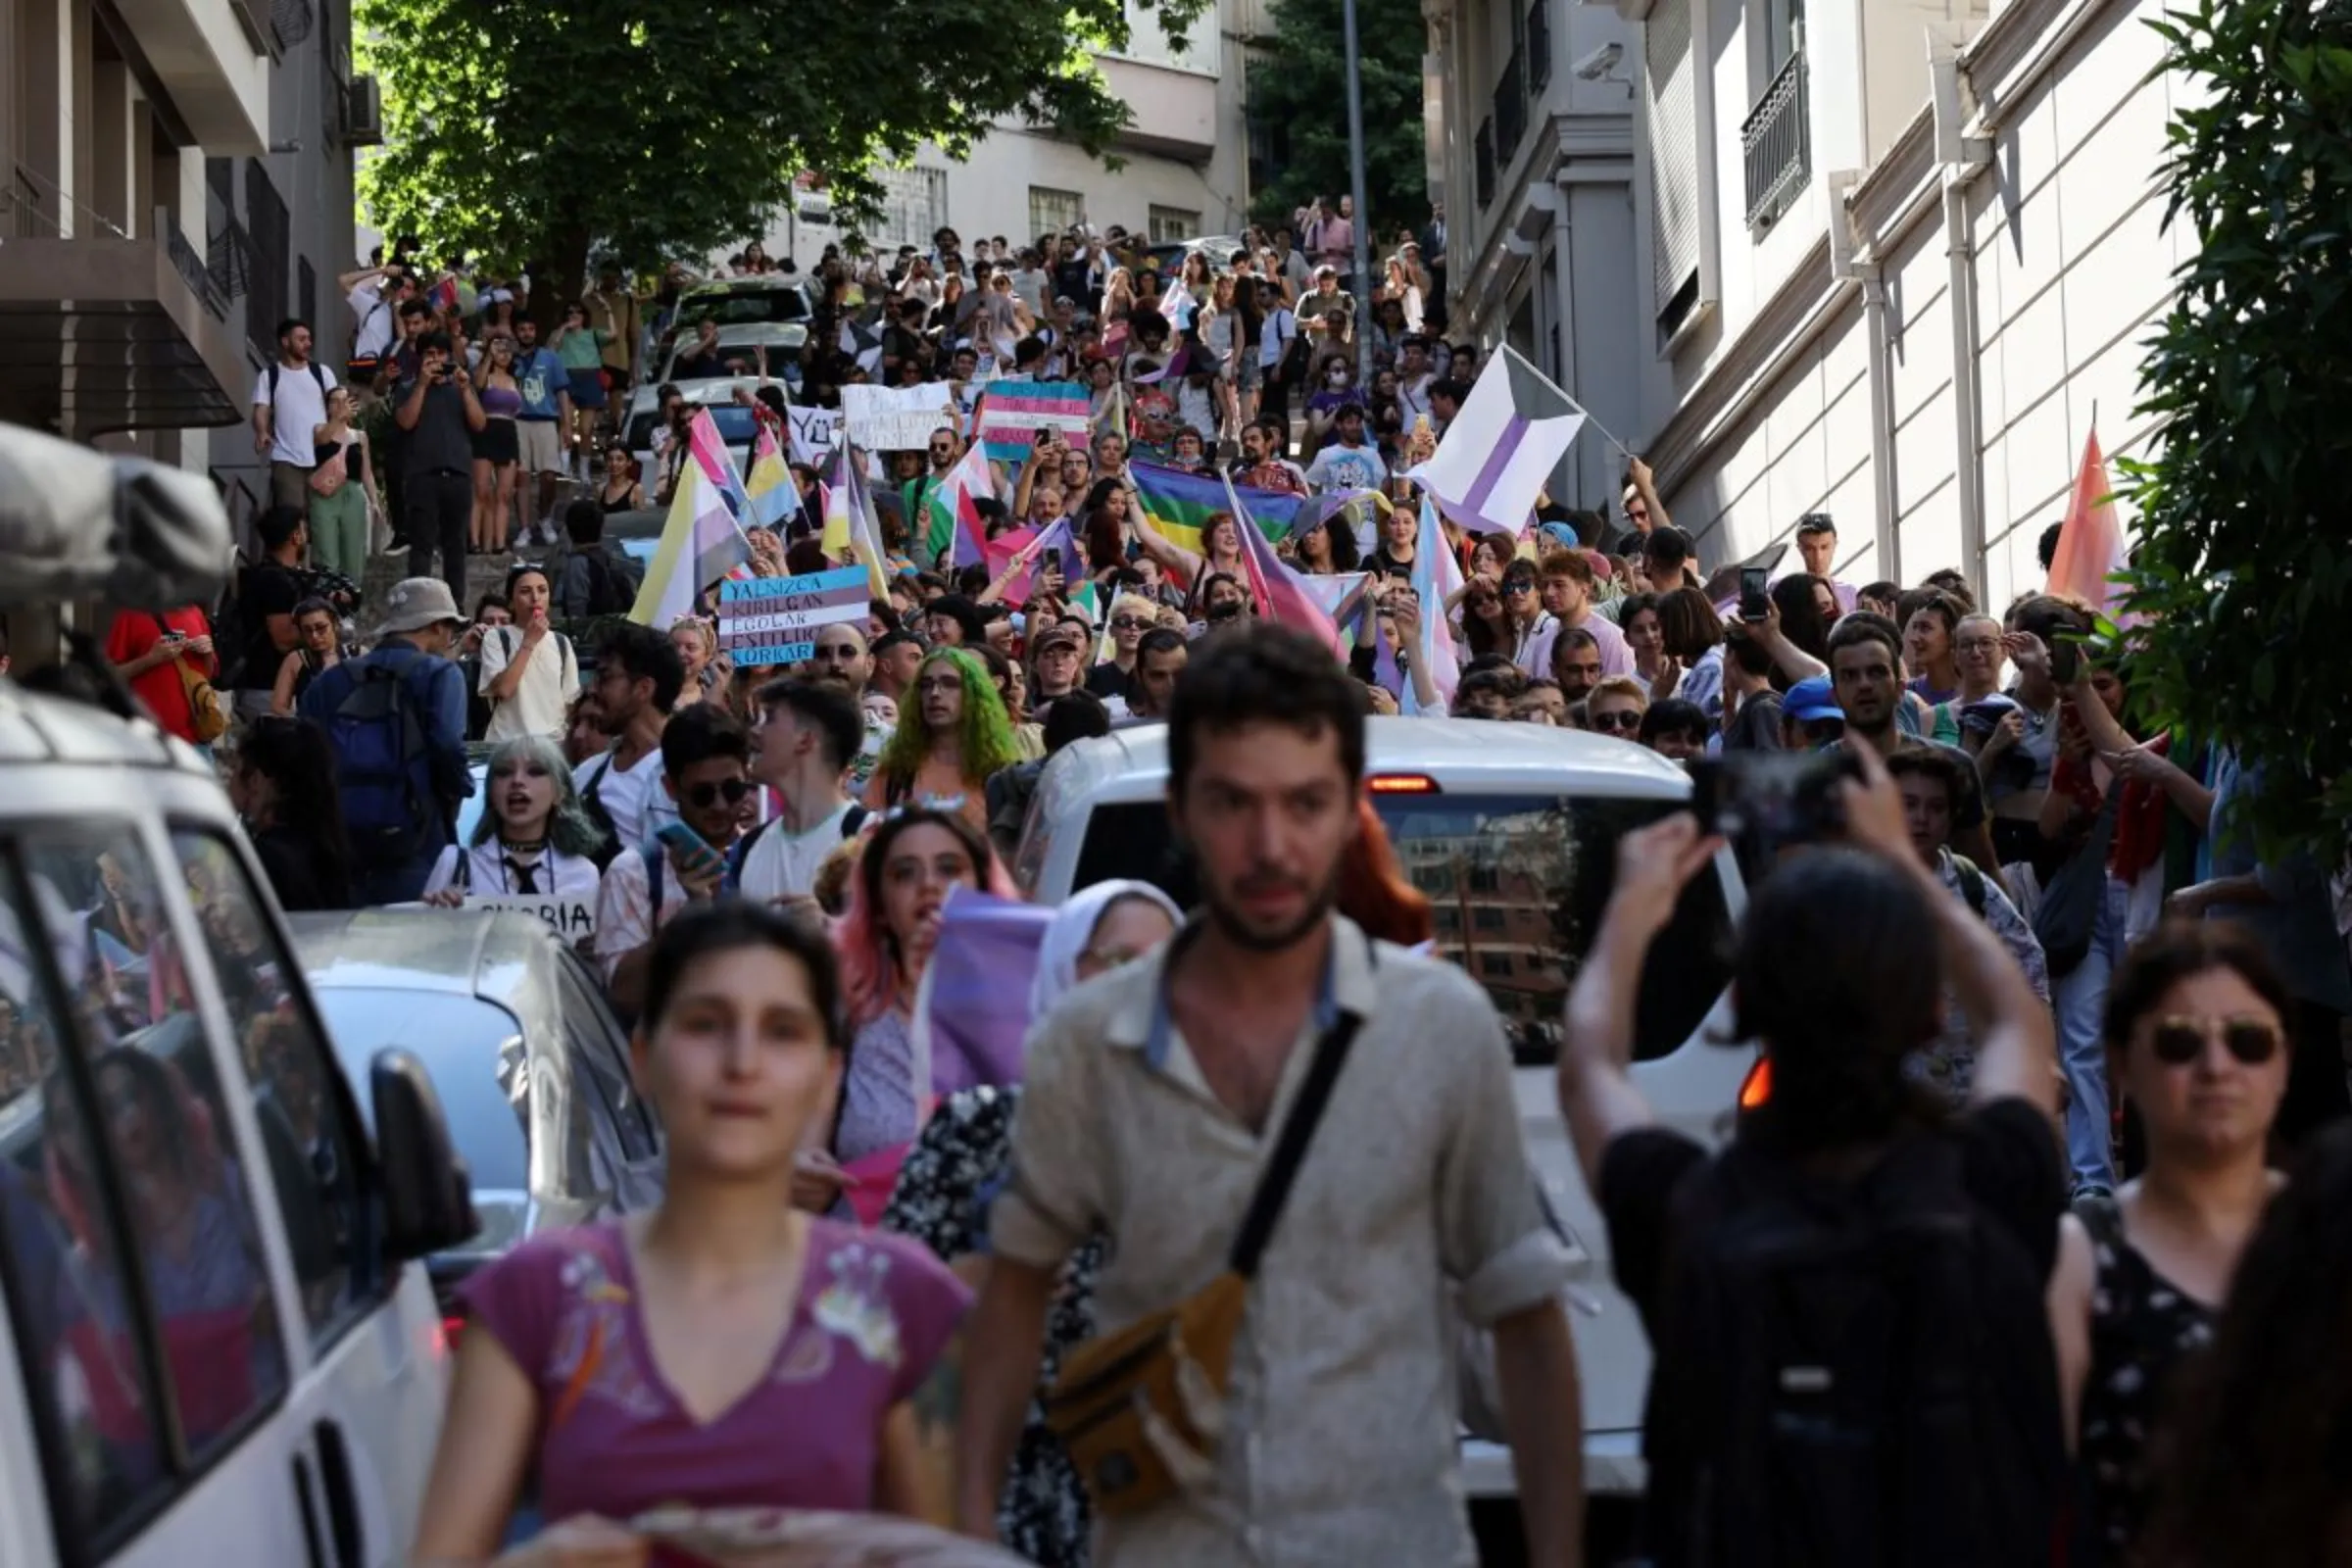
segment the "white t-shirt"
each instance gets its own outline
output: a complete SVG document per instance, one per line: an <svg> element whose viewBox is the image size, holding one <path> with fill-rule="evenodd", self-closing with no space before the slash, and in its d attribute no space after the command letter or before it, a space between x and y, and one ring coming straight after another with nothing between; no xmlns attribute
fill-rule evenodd
<svg viewBox="0 0 2352 1568"><path fill-rule="evenodd" d="M354 343L354 356L360 358L380 357L392 344L396 324L394 307L388 298L373 284L362 284L349 295L347 304L353 313L357 327Z"/></svg>
<svg viewBox="0 0 2352 1568"><path fill-rule="evenodd" d="M445 890L457 882L460 853L466 857L464 888L471 896L502 897L516 896L516 879L507 863L508 854L496 837L463 851L453 845L442 852L422 891L426 895ZM535 896L584 902L593 906L598 899L601 877L594 859L549 849L543 853L533 869L533 879L538 885Z"/></svg>
<svg viewBox="0 0 2352 1568"><path fill-rule="evenodd" d="M494 743L532 734L561 738L568 706L581 687L574 649L564 633L551 631L525 662L520 683L511 697L495 704L483 740ZM523 632L516 626L498 627L483 638L480 651L479 691L487 696L495 679L504 672L522 644Z"/></svg>
<svg viewBox="0 0 2352 1568"><path fill-rule="evenodd" d="M667 853L658 847L653 854L663 880L663 896L658 912L653 906L646 855L636 848L624 850L604 872L598 899L596 955L604 978L609 986L622 959L652 941L658 929L693 904Z"/></svg>
<svg viewBox="0 0 2352 1568"><path fill-rule="evenodd" d="M278 365L266 366L258 375L252 402L255 407L271 407L273 422L270 461L308 468L316 464L315 428L325 421L325 393L339 384L332 370L314 360L310 366L292 369ZM277 376L274 398L270 389L271 374Z"/></svg>
<svg viewBox="0 0 2352 1568"><path fill-rule="evenodd" d="M667 821L676 820L676 808L662 785L662 762L659 747L651 748L633 768L624 770L613 762L612 751L583 762L574 770L575 785L583 796L596 795L612 823L622 853L632 852Z"/></svg>
<svg viewBox="0 0 2352 1568"><path fill-rule="evenodd" d="M773 903L813 894L815 877L825 860L854 831L847 819L855 807L859 827L870 813L846 799L831 814L805 831L794 832L779 820L760 828L745 856L739 882L740 893L754 901Z"/></svg>

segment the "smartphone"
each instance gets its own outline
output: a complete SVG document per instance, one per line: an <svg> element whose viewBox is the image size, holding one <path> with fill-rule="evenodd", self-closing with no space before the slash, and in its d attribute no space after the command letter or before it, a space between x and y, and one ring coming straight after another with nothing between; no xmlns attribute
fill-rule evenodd
<svg viewBox="0 0 2352 1568"><path fill-rule="evenodd" d="M1740 572L1740 585L1739 614L1743 621L1760 623L1768 619L1770 612L1767 569L1760 567L1743 567Z"/></svg>
<svg viewBox="0 0 2352 1568"><path fill-rule="evenodd" d="M707 870L714 867L722 860L719 853L703 840L695 831L681 822L665 822L655 834L656 840L671 852L681 870Z"/></svg>
<svg viewBox="0 0 2352 1568"><path fill-rule="evenodd" d="M2079 679L2081 667L2081 652L2079 644L2071 640L2060 639L2054 642L2049 651L2051 675L2060 686L2071 686Z"/></svg>

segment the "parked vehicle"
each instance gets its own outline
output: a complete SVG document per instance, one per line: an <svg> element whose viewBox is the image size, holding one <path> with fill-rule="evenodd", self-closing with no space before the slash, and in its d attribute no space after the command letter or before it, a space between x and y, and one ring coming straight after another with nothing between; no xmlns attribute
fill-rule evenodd
<svg viewBox="0 0 2352 1568"><path fill-rule="evenodd" d="M1511 1039L1524 1137L1549 1205L1575 1255L1571 1301L1584 1399L1586 1485L1594 1494L1639 1494L1643 1483L1638 1444L1650 1355L1637 1313L1611 1281L1607 1233L1581 1174L1557 1107L1555 1077L1565 992L1596 928L1613 883L1616 840L1689 801L1691 782L1678 766L1634 744L1562 729L1450 719L1375 717L1368 721L1367 765L1372 797L1407 876L1433 901L1437 953L1464 966L1489 992ZM1168 831L1166 726L1147 723L1070 745L1048 765L1015 856L1014 878L1036 903L1057 904L1075 890L1113 877L1152 880L1189 907L1195 901L1194 873ZM1727 851L1714 876L1695 880L1653 949L1638 1013L1635 1077L1664 1124L1710 1143L1720 1141L1754 1053L1730 1047L1728 933L1745 900L1739 869ZM1505 1496L1515 1492L1507 1453L1494 1444L1466 1441L1463 1459L1470 1496Z"/></svg>
<svg viewBox="0 0 2352 1568"><path fill-rule="evenodd" d="M377 1042L409 1050L424 1065L445 1109L454 1146L468 1170L480 1230L473 1238L426 1260L442 1299L473 1269L539 1232L650 1206L661 1195L662 1142L658 1117L630 1079L627 1041L588 964L536 914L518 910L387 908L290 916L296 954L341 1055Z"/></svg>
<svg viewBox="0 0 2352 1568"><path fill-rule="evenodd" d="M431 1081L413 1054L358 1040L338 1058L291 952L273 897L207 757L139 714L110 669L91 659L73 675L97 702L37 694L0 678L0 1565L405 1562L441 1417L446 1370L424 1256L466 1243L476 1224ZM0 604L98 601L153 612L215 600L231 554L219 495L202 476L106 456L14 427L0 427Z"/></svg>

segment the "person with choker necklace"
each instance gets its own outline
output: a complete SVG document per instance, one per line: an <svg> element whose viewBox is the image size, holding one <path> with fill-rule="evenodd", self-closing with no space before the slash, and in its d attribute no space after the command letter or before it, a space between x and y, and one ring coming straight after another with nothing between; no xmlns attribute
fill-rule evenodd
<svg viewBox="0 0 2352 1568"><path fill-rule="evenodd" d="M595 905L601 878L594 855L603 835L587 812L558 742L544 736L526 735L505 742L493 752L488 769L485 808L468 844L445 849L429 874L422 896L426 904L452 907L463 906L468 896L541 898Z"/></svg>

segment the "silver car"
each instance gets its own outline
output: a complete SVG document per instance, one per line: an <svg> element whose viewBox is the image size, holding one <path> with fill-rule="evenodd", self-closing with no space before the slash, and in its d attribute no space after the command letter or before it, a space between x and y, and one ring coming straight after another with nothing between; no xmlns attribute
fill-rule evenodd
<svg viewBox="0 0 2352 1568"><path fill-rule="evenodd" d="M456 1152L468 1164L481 1230L473 1240L428 1260L436 1285L445 1296L465 1275L537 1232L650 1206L661 1195L662 1138L657 1116L632 1083L625 1038L589 967L537 918L521 911L409 908L291 915L295 950L343 1061L364 1065L378 1049L398 1045L421 1060L442 1100Z"/></svg>

